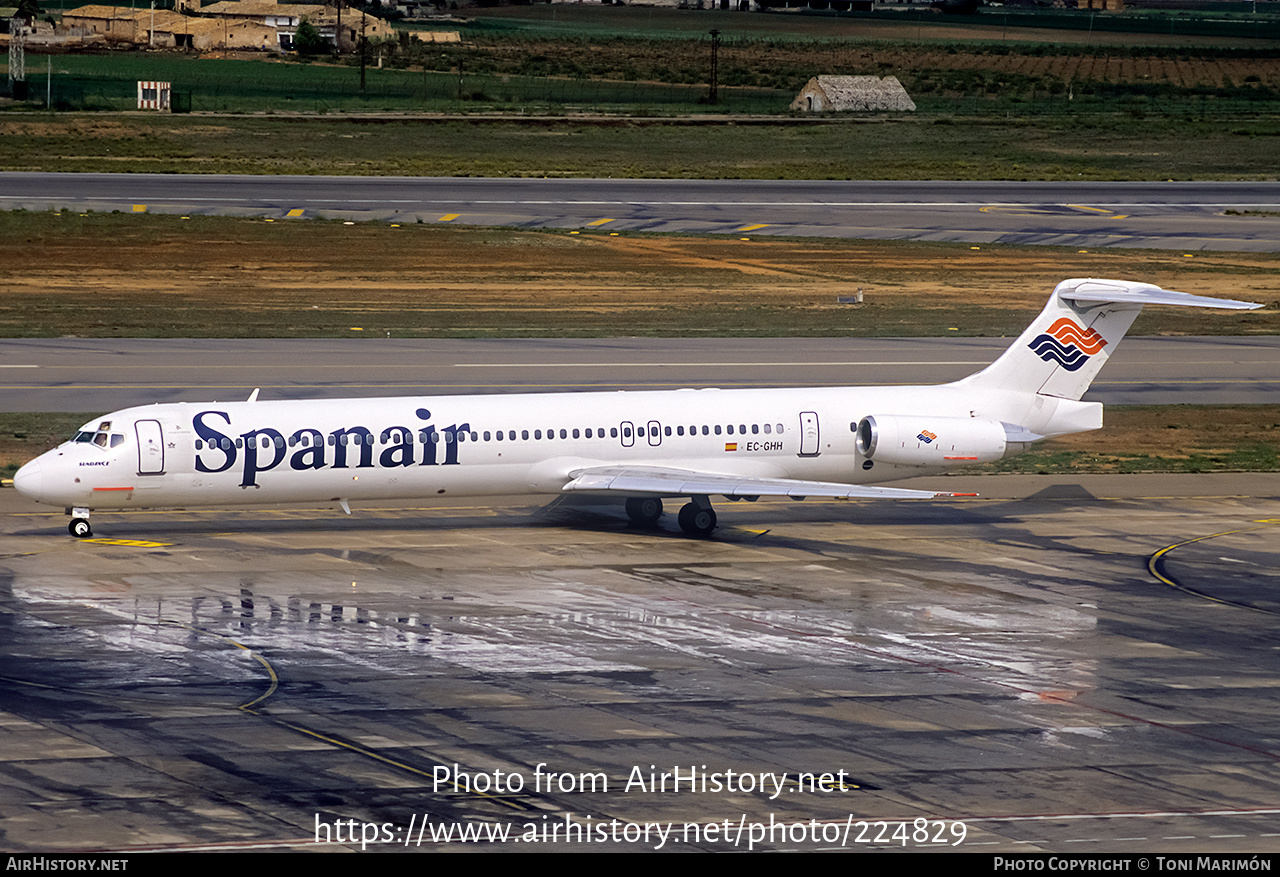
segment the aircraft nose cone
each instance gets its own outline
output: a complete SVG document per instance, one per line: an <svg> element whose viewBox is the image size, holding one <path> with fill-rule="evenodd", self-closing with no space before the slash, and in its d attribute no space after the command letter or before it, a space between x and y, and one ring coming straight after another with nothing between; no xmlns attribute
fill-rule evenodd
<svg viewBox="0 0 1280 877"><path fill-rule="evenodd" d="M21 494L30 499L39 500L42 494L44 478L41 463L37 460L28 463L21 467L14 476L14 487Z"/></svg>

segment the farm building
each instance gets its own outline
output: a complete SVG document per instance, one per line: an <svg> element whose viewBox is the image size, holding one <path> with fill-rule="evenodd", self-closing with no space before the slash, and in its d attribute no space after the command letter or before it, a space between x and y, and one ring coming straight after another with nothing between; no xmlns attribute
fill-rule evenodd
<svg viewBox="0 0 1280 877"><path fill-rule="evenodd" d="M882 111L913 112L917 108L896 77L821 75L813 78L804 86L796 100L791 103L790 109L808 112L866 111Z"/></svg>
<svg viewBox="0 0 1280 877"><path fill-rule="evenodd" d="M83 37L101 38L110 43L203 50L224 48L274 50L289 48L301 20L305 17L332 42L336 39L337 17L333 10L322 5L300 4L277 4L251 0L240 2L220 2L199 10L199 15L183 15L167 10L134 10L121 7L88 5L63 13L61 30ZM343 44L346 48L356 44L363 30L367 38L383 38L393 35L393 29L384 21L356 10L347 10L342 17Z"/></svg>
<svg viewBox="0 0 1280 877"><path fill-rule="evenodd" d="M113 6L89 5L65 12L62 17L61 28L69 32L77 32L83 35L95 34L104 37L108 43L126 43L170 48L182 44L175 39L174 33L183 33L189 19L171 11L160 9L137 10Z"/></svg>
<svg viewBox="0 0 1280 877"><path fill-rule="evenodd" d="M216 49L250 49L273 50L280 48L277 29L256 22L232 21L188 17L190 42L189 47L197 50Z"/></svg>
<svg viewBox="0 0 1280 877"><path fill-rule="evenodd" d="M291 44L297 28L304 17L331 41L338 37L338 17L333 8L322 5L275 3L264 0L224 0L200 9L200 14L225 20L258 23L277 29L282 47L286 48ZM394 28L384 20L357 10L347 9L342 13L340 38L344 48L349 48L357 43L362 34L367 39L383 39L395 36Z"/></svg>

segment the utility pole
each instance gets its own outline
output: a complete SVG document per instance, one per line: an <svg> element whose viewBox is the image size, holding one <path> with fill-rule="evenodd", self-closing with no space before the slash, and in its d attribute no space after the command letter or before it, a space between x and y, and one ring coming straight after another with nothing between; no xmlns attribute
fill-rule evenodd
<svg viewBox="0 0 1280 877"><path fill-rule="evenodd" d="M717 29L710 30L711 41L710 84L708 102L713 105L718 102L718 50L720 39L720 31Z"/></svg>
<svg viewBox="0 0 1280 877"><path fill-rule="evenodd" d="M360 38L360 90L364 93L366 86L366 82L367 42L365 36L365 30L367 19L367 13L362 12Z"/></svg>
<svg viewBox="0 0 1280 877"><path fill-rule="evenodd" d="M9 95L16 100L25 100L27 96L27 85L25 73L25 20L15 16L9 20L10 41L8 59Z"/></svg>

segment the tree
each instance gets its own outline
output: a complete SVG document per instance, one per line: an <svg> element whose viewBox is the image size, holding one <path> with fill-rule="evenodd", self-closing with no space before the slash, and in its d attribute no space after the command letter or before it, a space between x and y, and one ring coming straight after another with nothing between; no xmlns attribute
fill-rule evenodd
<svg viewBox="0 0 1280 877"><path fill-rule="evenodd" d="M23 19L29 23L35 20L42 11L39 4L39 0L18 0L17 7L17 17Z"/></svg>
<svg viewBox="0 0 1280 877"><path fill-rule="evenodd" d="M293 46L300 55L316 55L330 52L330 46L316 27L309 22L307 18L303 16L294 37Z"/></svg>

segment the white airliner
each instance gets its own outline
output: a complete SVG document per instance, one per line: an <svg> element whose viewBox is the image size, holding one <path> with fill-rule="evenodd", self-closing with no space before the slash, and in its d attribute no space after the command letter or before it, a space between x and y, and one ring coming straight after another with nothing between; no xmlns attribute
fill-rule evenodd
<svg viewBox="0 0 1280 877"><path fill-rule="evenodd" d="M1250 310L1258 304L1189 295L1129 281L1074 279L1059 284L1039 317L991 366L960 381L934 386L608 392L258 402L256 390L246 402L158 404L113 412L87 424L70 440L20 468L13 481L18 492L36 501L66 507L72 536L89 537L91 510L318 501L338 502L348 513L350 501L458 496L563 493L618 497L636 524L655 524L665 498L688 498L677 518L683 531L704 536L717 526L710 496L752 500L761 495L863 498L930 498L954 494L869 486L1017 454L1039 439L1101 428L1102 405L1079 400L1145 303Z"/></svg>

